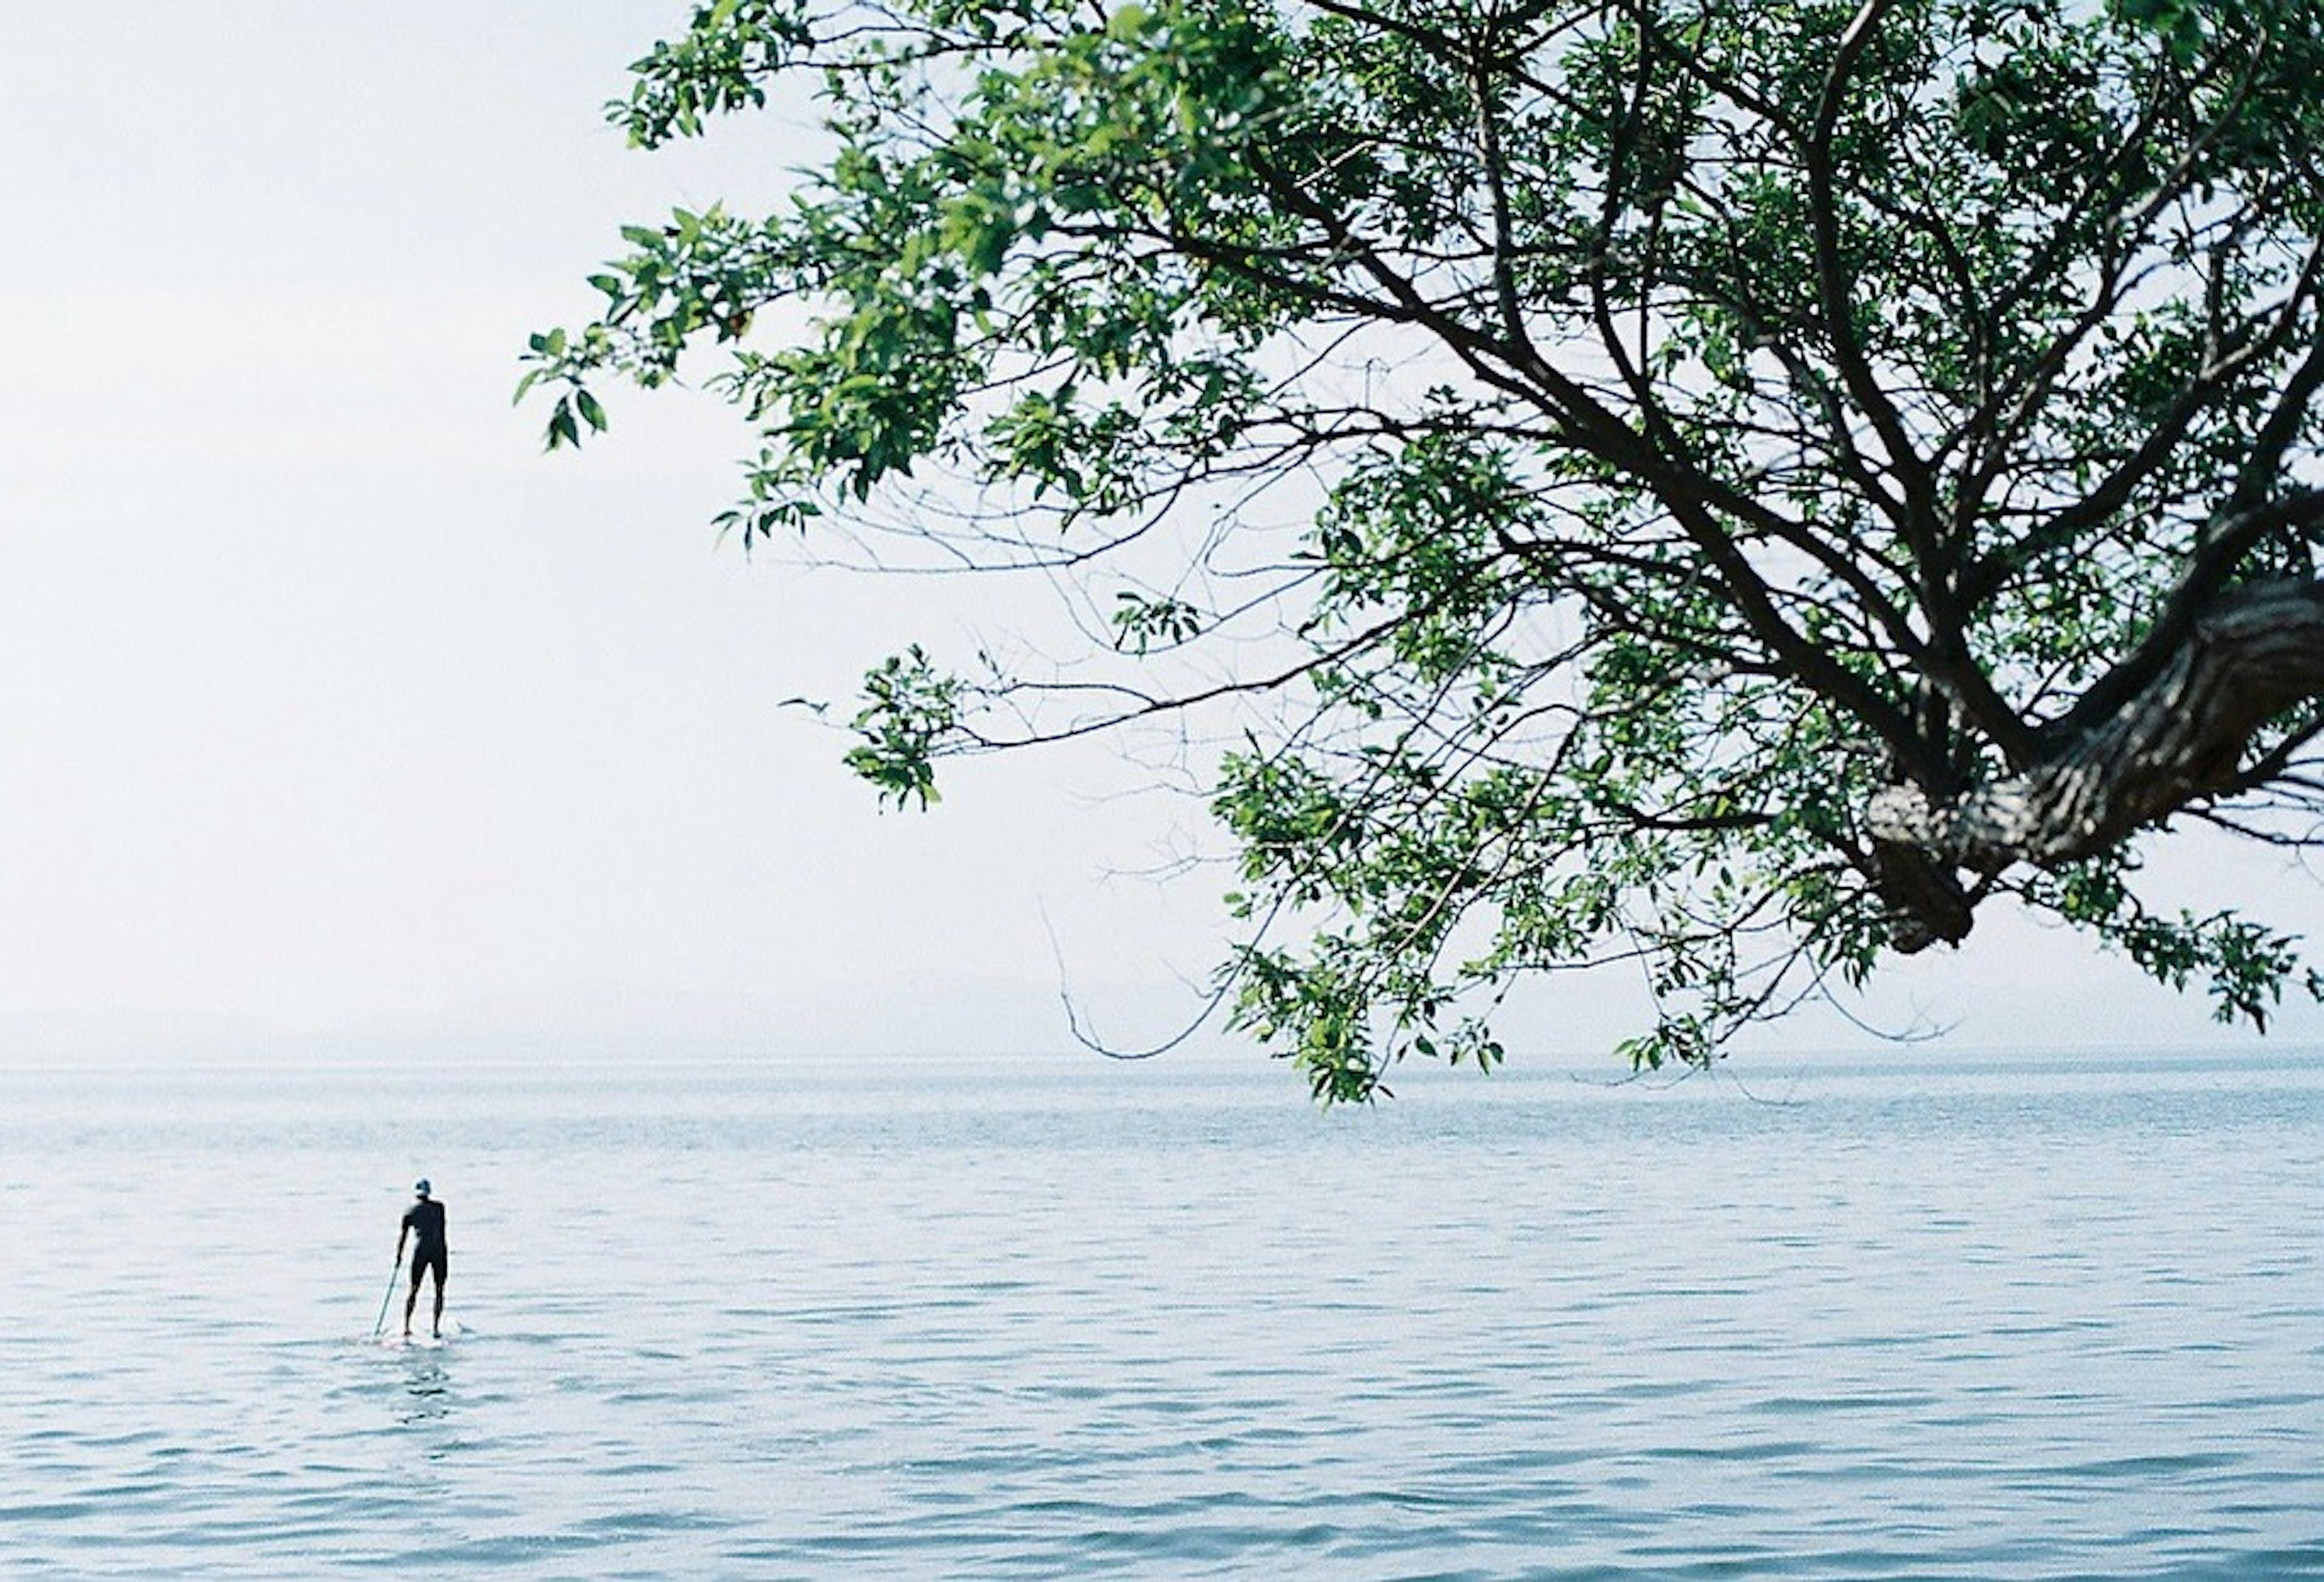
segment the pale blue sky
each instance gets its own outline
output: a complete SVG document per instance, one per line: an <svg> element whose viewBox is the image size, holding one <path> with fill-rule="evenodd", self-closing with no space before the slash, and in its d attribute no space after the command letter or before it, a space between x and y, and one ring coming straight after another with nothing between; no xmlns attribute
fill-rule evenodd
<svg viewBox="0 0 2324 1582"><path fill-rule="evenodd" d="M1199 824L1194 808L1117 794L1141 778L1100 749L970 767L936 817L883 815L835 761L843 742L774 705L791 694L844 694L865 663L912 637L963 640L965 617L927 592L746 559L706 525L726 498L741 435L724 409L681 394L615 403L616 435L577 459L540 455L537 412L508 405L524 333L586 311L586 275L626 219L779 190L786 133L770 123L652 158L626 152L598 114L632 58L683 18L684 5L235 4L12 7L0 74L0 190L10 354L0 369L0 1059L447 1049L1064 1046L1047 923L1107 1032L1128 1042L1163 1030L1221 942L1208 876L1167 888L1122 876ZM2167 1042L2203 1033L2201 1012L2072 947L2002 924L1959 955L1914 964L1891 999L1956 1023L1962 1044ZM1628 993L1610 980L1527 998L1513 1046L1572 1049L1615 1035ZM2324 933L2316 884L2258 853L2212 886L2212 857L2179 859L2192 899L2274 897L2268 915ZM1811 1044L1853 1039L1829 1016L1797 1030Z"/></svg>

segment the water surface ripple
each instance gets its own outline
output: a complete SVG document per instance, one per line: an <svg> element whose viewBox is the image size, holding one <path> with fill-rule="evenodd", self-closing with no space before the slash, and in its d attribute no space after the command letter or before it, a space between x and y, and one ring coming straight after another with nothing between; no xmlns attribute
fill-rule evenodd
<svg viewBox="0 0 2324 1582"><path fill-rule="evenodd" d="M978 1062L660 1072L0 1072L0 1572L14 1577L258 1575L1545 1577L2324 1577L2324 1059L2301 1055L1978 1061L1903 1056L1750 1066L1749 1081L1620 1085L1564 1069L1414 1081L1379 1112L1316 1114L1278 1068ZM455 1339L438 1350L368 1344L410 1175L424 1170L451 1205Z"/></svg>

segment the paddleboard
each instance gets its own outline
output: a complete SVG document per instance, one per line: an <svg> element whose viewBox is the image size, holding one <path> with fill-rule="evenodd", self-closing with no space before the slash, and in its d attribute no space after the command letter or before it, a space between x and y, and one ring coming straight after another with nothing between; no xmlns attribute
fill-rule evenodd
<svg viewBox="0 0 2324 1582"><path fill-rule="evenodd" d="M466 1328L456 1321L447 1320L440 1334L432 1335L423 1329L417 1329L408 1336L392 1329L377 1336L377 1343L387 1349L439 1349L466 1334Z"/></svg>

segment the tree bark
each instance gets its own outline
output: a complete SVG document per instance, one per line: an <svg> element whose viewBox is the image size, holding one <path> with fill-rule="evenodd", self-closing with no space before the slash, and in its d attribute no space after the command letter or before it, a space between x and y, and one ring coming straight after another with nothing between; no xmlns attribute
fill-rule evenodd
<svg viewBox="0 0 2324 1582"><path fill-rule="evenodd" d="M2231 589L2194 623L2185 646L2156 676L2114 712L2026 772L1937 804L1916 786L1893 786L1876 796L1866 809L1880 894L1893 913L1892 943L1904 954L1967 937L1972 908L1960 873L1990 876L2020 862L2048 869L2103 851L2200 798L2233 788L2254 736L2268 721L2303 701L2324 695L2324 582L2277 578Z"/></svg>

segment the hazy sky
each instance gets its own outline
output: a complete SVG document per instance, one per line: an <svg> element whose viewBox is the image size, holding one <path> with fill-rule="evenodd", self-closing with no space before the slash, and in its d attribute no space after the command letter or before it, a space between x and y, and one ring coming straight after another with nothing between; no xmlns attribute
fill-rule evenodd
<svg viewBox="0 0 2324 1582"><path fill-rule="evenodd" d="M783 133L761 125L655 157L629 152L599 114L631 60L683 20L682 4L237 4L12 7L0 65L0 271L11 334L0 376L0 1059L420 1049L1063 1046L1050 927L1106 1033L1126 1041L1165 1031L1221 940L1208 876L1166 887L1129 875L1196 825L1195 810L1117 794L1140 778L1096 750L968 768L936 816L885 814L836 762L843 740L776 705L791 694L846 694L863 665L910 638L960 638L963 617L910 588L746 559L706 526L728 497L742 435L724 408L680 394L614 402L615 436L577 458L539 453L540 410L509 406L525 333L587 313L585 273L616 247L620 222L779 189ZM1966 952L1915 964L1888 999L1956 1023L1960 1044L2170 1041L2203 1032L2201 1011L2048 936L1995 920ZM2262 855L2177 857L2191 901L2269 897L2268 916L2324 934L2317 883ZM1626 992L1612 981L1531 998L1512 1045L1568 1049L1615 1034ZM1796 1035L1820 1044L1855 1036L1829 1016Z"/></svg>

